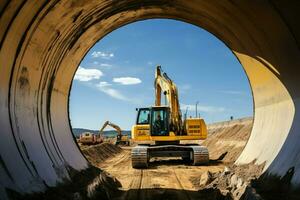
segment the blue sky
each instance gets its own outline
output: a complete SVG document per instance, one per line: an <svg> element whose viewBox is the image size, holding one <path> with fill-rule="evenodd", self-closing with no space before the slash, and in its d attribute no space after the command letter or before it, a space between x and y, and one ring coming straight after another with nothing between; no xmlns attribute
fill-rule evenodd
<svg viewBox="0 0 300 200"><path fill-rule="evenodd" d="M129 130L135 122L136 114L135 108L152 106L154 102L154 74L156 65L161 65L163 69L178 86L180 102L183 112L189 107L188 115L195 116L195 103L199 100L198 110L207 123L227 120L232 116L236 118L251 116L253 112L251 90L246 76L239 62L229 49L219 40L214 36L201 28L180 21L161 19L153 19L133 23L120 28L109 34L93 46L82 61L76 73L73 83L70 98L70 115L71 123L74 128L80 128L99 129L106 120L118 124L123 130Z"/></svg>

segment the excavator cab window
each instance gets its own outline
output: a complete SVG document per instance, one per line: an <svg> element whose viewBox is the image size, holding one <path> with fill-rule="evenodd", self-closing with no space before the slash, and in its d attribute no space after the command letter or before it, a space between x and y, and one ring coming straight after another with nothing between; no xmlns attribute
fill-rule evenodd
<svg viewBox="0 0 300 200"><path fill-rule="evenodd" d="M153 108L151 112L151 135L154 136L168 136L169 134L169 128L168 123L169 119L168 112L167 108Z"/></svg>
<svg viewBox="0 0 300 200"><path fill-rule="evenodd" d="M138 113L137 124L149 124L150 122L150 112L149 108L143 108L139 109Z"/></svg>

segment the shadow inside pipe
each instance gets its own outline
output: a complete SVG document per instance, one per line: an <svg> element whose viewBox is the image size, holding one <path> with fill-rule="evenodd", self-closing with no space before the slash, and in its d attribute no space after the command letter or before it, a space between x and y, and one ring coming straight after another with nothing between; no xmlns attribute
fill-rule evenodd
<svg viewBox="0 0 300 200"><path fill-rule="evenodd" d="M145 189L131 189L127 191L119 191L118 195L111 199L126 200L128 199L133 200L151 199L160 200L191 200L195 199L212 200L232 200L233 198L228 194L226 195L222 194L220 190L211 188L212 189L208 189L197 191L195 191L180 189L158 188L149 188Z"/></svg>
<svg viewBox="0 0 300 200"><path fill-rule="evenodd" d="M299 200L300 198L300 187L293 187L291 183L293 177L295 173L295 168L291 166L286 172L284 176L274 175L270 174L266 172L263 174L257 179L252 180L251 183L252 187L255 188L257 193L261 195L263 199L270 200Z"/></svg>

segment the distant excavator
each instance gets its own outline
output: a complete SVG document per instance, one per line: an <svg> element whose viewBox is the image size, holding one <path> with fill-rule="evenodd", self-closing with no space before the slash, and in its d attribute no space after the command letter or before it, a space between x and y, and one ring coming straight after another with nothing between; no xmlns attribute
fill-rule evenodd
<svg viewBox="0 0 300 200"><path fill-rule="evenodd" d="M163 73L161 67L157 65L155 76L155 80L154 84L155 88L155 106L137 109L137 118L136 123L132 128L132 139L137 142L147 142L147 144L139 145L133 148L131 153L132 157L132 168L147 168L151 157L181 157L184 161L189 161L196 165L204 164L209 162L209 155L208 150L206 147L195 144L180 144L180 140L203 140L207 138L207 128L203 119L199 118L188 118L182 119L177 88L175 83L168 77L166 73ZM166 105L161 106L161 98L162 92L165 96ZM154 140L155 144L151 144Z"/></svg>
<svg viewBox="0 0 300 200"><path fill-rule="evenodd" d="M111 121L106 121L103 125L99 132L99 135L103 135L103 130L108 126L112 127L113 128L117 131L116 141L115 144L118 145L125 145L129 146L130 144L130 143L129 139L127 135L123 135L122 132L121 128L117 125L113 123L109 122Z"/></svg>

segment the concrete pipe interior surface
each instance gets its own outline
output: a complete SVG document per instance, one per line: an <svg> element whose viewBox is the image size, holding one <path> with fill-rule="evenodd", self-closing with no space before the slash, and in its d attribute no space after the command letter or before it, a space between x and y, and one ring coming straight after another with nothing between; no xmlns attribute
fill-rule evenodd
<svg viewBox="0 0 300 200"><path fill-rule="evenodd" d="M265 163L264 174L268 177L283 177L289 170L293 170L291 184L295 190L300 187L300 146L298 141L300 137L300 53L299 48L300 40L299 1L271 0L253 1L207 0L126 0L122 1L108 0L57 0L49 1L1 0L0 5L0 134L0 197L7 198L7 189L13 190L22 194L45 190L46 186L54 186L69 177L70 170L81 170L88 167L88 162L81 153L72 135L68 115L68 99L73 76L80 62L89 49L102 37L119 27L135 21L153 18L168 18L180 20L202 27L216 36L228 46L240 61L249 79L253 94L255 115L253 129L249 140L244 150L236 162L237 164L248 163L254 160L257 164Z"/></svg>

